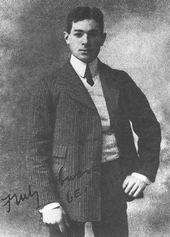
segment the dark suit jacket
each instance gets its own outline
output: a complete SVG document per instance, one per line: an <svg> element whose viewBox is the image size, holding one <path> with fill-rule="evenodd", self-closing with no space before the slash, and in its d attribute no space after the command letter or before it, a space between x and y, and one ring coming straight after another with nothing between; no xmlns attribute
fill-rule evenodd
<svg viewBox="0 0 170 237"><path fill-rule="evenodd" d="M44 205L52 202L59 201L64 207L70 217L75 220L84 221L100 220L101 195L100 190L101 166L102 132L100 117L86 89L68 61L62 68L40 81L31 103L31 108L29 118L29 142L27 160L29 175L31 178L31 184L38 191L40 200L40 205ZM146 176L152 181L154 181L159 162L160 140L160 127L153 113L145 96L132 80L125 72L112 69L99 61L99 71L104 94L111 122L110 131L115 133L120 154L119 162L120 162L123 178L135 171ZM138 144L139 148L137 153L135 148L130 122L139 138Z"/></svg>

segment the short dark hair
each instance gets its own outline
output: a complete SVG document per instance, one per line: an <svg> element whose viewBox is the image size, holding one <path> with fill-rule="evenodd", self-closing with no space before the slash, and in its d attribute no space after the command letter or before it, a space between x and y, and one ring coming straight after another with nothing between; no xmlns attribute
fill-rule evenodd
<svg viewBox="0 0 170 237"><path fill-rule="evenodd" d="M75 23L79 21L81 21L87 19L92 19L96 21L99 25L100 33L102 34L104 29L104 25L103 14L101 10L95 7L91 8L87 6L83 7L78 7L73 9L68 15L66 21L66 29L67 33L70 33L72 26L73 21Z"/></svg>

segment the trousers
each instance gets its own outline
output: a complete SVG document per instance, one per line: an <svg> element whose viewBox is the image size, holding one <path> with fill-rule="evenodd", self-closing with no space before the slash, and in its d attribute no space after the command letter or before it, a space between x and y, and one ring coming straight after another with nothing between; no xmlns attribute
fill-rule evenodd
<svg viewBox="0 0 170 237"><path fill-rule="evenodd" d="M119 162L116 160L101 164L101 195L102 199L101 206L101 220L97 222L92 222L92 226L93 232L95 237L128 237L128 232L127 209L127 205L125 195L122 186L123 181L122 179L120 167ZM85 229L85 222L78 222L70 219L70 226L65 233L61 233L56 226L51 226L49 229L50 233L50 237L84 237Z"/></svg>

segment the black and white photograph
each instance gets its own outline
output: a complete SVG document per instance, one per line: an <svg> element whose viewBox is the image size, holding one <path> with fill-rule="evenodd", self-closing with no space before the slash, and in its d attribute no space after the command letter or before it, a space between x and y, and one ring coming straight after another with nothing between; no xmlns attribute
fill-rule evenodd
<svg viewBox="0 0 170 237"><path fill-rule="evenodd" d="M170 237L170 232L170 43L170 0L53 0L0 0L0 140L0 237Z"/></svg>

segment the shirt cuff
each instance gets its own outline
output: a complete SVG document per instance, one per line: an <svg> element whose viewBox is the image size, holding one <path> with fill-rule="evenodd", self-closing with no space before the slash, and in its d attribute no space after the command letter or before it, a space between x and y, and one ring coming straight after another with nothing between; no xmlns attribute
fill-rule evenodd
<svg viewBox="0 0 170 237"><path fill-rule="evenodd" d="M144 175L134 172L133 171L132 176L137 178L141 180L147 184L148 185L152 184L151 183L151 181Z"/></svg>
<svg viewBox="0 0 170 237"><path fill-rule="evenodd" d="M60 207L60 204L56 202L55 203L51 203L46 205L41 209L40 208L39 212L43 213L47 211L52 210L52 209Z"/></svg>

